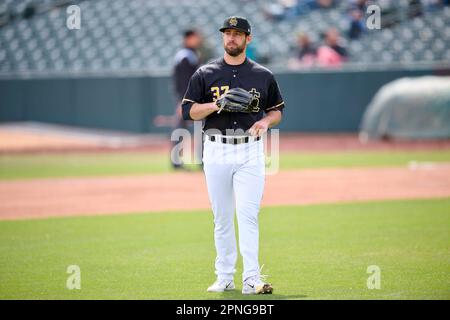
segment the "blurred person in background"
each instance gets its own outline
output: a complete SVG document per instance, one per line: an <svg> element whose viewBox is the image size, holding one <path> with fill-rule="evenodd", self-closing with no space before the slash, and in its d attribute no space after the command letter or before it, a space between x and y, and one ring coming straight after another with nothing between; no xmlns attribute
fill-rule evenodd
<svg viewBox="0 0 450 320"><path fill-rule="evenodd" d="M314 63L316 58L317 53L317 49L316 47L312 42L309 36L305 33L300 33L298 36L298 46L299 44L298 58L302 64L306 64L308 65Z"/></svg>
<svg viewBox="0 0 450 320"><path fill-rule="evenodd" d="M368 0L350 0L349 3L348 15L350 20L349 24L350 24L348 32L348 36L351 40L359 38L361 34L365 31L366 25L366 13L368 5Z"/></svg>
<svg viewBox="0 0 450 320"><path fill-rule="evenodd" d="M349 9L350 26L348 31L348 35L349 39L353 40L354 39L358 39L365 30L365 16L364 11L361 10L357 7L353 7Z"/></svg>
<svg viewBox="0 0 450 320"><path fill-rule="evenodd" d="M339 31L335 28L329 28L323 36L324 38L324 43L317 51L317 62L320 66L331 67L340 66L344 62L348 60L348 52L346 48L340 43L340 36Z"/></svg>
<svg viewBox="0 0 450 320"><path fill-rule="evenodd" d="M188 84L191 77L201 64L199 50L202 45L203 41L201 34L197 30L189 29L184 32L183 37L183 48L177 52L174 59L173 82L175 90L176 106L176 128L181 128L188 129L190 126L192 121L187 120L183 120L181 110L181 102L187 89ZM171 159L172 167L175 169L186 169L183 163L181 163L179 158L175 159ZM173 141L173 145L177 145L180 141Z"/></svg>
<svg viewBox="0 0 450 320"><path fill-rule="evenodd" d="M421 0L409 0L408 11L408 18L413 18L418 17L423 15L423 4Z"/></svg>
<svg viewBox="0 0 450 320"><path fill-rule="evenodd" d="M354 8L358 9L362 12L365 13L368 5L368 1L366 0L346 0L349 2L349 6L350 8Z"/></svg>
<svg viewBox="0 0 450 320"><path fill-rule="evenodd" d="M294 18L296 17L297 13L298 0L278 0L275 2L270 2L262 8L264 15L269 19L275 21L280 21L285 19Z"/></svg>
<svg viewBox="0 0 450 320"><path fill-rule="evenodd" d="M260 45L260 43L256 38L252 38L254 39L247 45L246 52L246 57L258 63L263 64L269 64L271 59L266 47Z"/></svg>
<svg viewBox="0 0 450 320"><path fill-rule="evenodd" d="M276 21L294 19L302 15L307 14L314 10L319 9L326 9L335 7L335 0L278 0L275 2L269 2L263 9L265 16L269 19Z"/></svg>
<svg viewBox="0 0 450 320"><path fill-rule="evenodd" d="M297 11L299 15L306 14L313 10L320 9L326 9L331 8L335 6L335 1L333 0L298 0L297 3Z"/></svg>
<svg viewBox="0 0 450 320"><path fill-rule="evenodd" d="M312 42L308 34L302 32L297 35L297 46L295 49L295 57L289 60L289 69L294 69L311 66L316 63L317 53L317 48Z"/></svg>
<svg viewBox="0 0 450 320"><path fill-rule="evenodd" d="M408 16L413 19L416 15L421 17L424 13L424 11L429 11L440 10L444 8L442 7L449 6L450 6L450 0L409 0Z"/></svg>
<svg viewBox="0 0 450 320"><path fill-rule="evenodd" d="M335 1L333 0L316 0L317 6L320 8L331 8L335 6Z"/></svg>

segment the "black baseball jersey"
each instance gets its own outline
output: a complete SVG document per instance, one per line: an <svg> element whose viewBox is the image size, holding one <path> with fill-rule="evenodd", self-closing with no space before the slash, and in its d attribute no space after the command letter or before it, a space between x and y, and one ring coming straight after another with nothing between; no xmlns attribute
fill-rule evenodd
<svg viewBox="0 0 450 320"><path fill-rule="evenodd" d="M224 58L220 58L199 68L192 76L189 83L188 88L182 101L183 118L187 120L192 120L189 113L193 103L206 103L215 101L225 92L230 89L239 87L251 92L256 100L254 109L252 113L232 112L214 112L205 118L203 129L205 131L209 129L219 129L224 135L226 129L241 129L246 131L257 121L263 118L264 113L273 110L283 111L284 103L278 85L271 71L266 68L247 58L241 65L230 65L225 62Z"/></svg>

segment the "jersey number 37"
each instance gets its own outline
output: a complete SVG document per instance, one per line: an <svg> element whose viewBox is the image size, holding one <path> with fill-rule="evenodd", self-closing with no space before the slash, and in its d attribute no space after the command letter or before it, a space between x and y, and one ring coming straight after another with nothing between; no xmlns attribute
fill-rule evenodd
<svg viewBox="0 0 450 320"><path fill-rule="evenodd" d="M220 88L218 87L211 87L211 91L213 92L213 101L215 101L220 98L221 95L225 93L229 90L229 86L221 86Z"/></svg>

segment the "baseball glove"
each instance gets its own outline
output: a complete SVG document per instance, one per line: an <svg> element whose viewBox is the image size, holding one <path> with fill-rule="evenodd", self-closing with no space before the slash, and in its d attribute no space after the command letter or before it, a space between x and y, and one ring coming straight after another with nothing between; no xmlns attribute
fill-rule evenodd
<svg viewBox="0 0 450 320"><path fill-rule="evenodd" d="M219 114L222 110L230 112L243 112L248 113L252 112L253 107L252 106L253 99L253 95L247 91L241 88L234 88L229 90L218 99L216 100L216 104L219 108L218 112Z"/></svg>

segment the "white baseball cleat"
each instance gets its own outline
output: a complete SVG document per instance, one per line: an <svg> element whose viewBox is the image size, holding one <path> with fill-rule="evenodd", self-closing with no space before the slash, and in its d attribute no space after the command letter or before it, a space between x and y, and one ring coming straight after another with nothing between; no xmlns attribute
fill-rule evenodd
<svg viewBox="0 0 450 320"><path fill-rule="evenodd" d="M246 279L243 284L242 294L248 295L249 294L272 294L273 290L273 289L272 285L263 281L262 280L263 277L258 276L254 276Z"/></svg>
<svg viewBox="0 0 450 320"><path fill-rule="evenodd" d="M207 292L222 292L232 290L236 289L235 288L235 286L233 280L221 280L217 279L207 290Z"/></svg>

